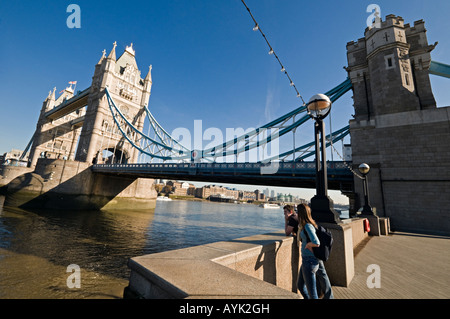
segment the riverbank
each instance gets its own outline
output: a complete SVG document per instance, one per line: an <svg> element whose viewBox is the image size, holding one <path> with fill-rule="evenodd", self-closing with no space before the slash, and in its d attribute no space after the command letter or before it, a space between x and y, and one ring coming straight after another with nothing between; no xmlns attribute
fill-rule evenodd
<svg viewBox="0 0 450 319"><path fill-rule="evenodd" d="M234 201L230 201L227 203L237 204L254 205L259 207L260 205L269 203L272 204L276 204L282 207L289 204L295 206L299 203L285 203L277 202L257 201L253 201L249 202L240 200L236 200ZM221 201L214 201L204 198L199 198L192 196L184 196L172 195L168 195L169 198L173 200L180 200L200 202L213 202L218 203ZM349 205L335 204L335 209L341 214L341 218L349 218L348 212L349 208Z"/></svg>
<svg viewBox="0 0 450 319"><path fill-rule="evenodd" d="M168 195L169 198L175 200L197 201L202 202L220 202L218 201L210 200L206 198L199 198L192 196L191 196L190 196ZM281 207L288 204L293 205L298 205L295 203L285 203L277 202L257 201L253 201L249 202L236 199L237 200L231 201L228 203L243 204L252 204L258 206L262 204L272 203L275 204L280 205L280 208Z"/></svg>

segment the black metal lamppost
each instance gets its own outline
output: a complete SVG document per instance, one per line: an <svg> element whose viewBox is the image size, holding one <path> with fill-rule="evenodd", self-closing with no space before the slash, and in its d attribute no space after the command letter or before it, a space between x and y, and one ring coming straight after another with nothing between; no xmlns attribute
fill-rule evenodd
<svg viewBox="0 0 450 319"><path fill-rule="evenodd" d="M315 162L316 176L316 195L311 200L311 209L313 219L319 222L336 223L340 222L339 214L335 211L333 201L329 197L327 191L328 187L327 176L326 153L326 146L324 130L324 124L323 119L330 113L332 103L328 96L321 94L316 94L311 98L307 104L308 113L315 121L315 148L316 158Z"/></svg>
<svg viewBox="0 0 450 319"><path fill-rule="evenodd" d="M370 205L369 200L368 180L367 175L368 174L370 170L370 166L366 163L362 163L358 168L360 173L363 175L363 184L364 200L365 200L362 212L361 213L365 215L374 215L374 213Z"/></svg>

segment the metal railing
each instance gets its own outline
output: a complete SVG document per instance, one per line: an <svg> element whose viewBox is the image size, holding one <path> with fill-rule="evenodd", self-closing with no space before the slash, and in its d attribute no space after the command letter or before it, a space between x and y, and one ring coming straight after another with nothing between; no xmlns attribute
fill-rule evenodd
<svg viewBox="0 0 450 319"><path fill-rule="evenodd" d="M231 170L240 169L244 170L249 169L260 169L261 167L273 165L271 163L267 164L261 163L166 163L148 163L146 164L96 164L92 166L93 170L105 169L107 170L126 171L130 169L186 169L184 168L193 169L220 169ZM310 170L315 169L315 162L310 162L288 163L278 162L278 169L305 169ZM332 162L330 160L327 164L327 169L337 169L348 170L344 162L336 161Z"/></svg>

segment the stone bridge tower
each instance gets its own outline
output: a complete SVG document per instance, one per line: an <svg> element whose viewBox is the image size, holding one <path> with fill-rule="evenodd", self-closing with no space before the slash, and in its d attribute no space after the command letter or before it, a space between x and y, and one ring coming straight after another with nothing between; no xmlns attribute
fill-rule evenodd
<svg viewBox="0 0 450 319"><path fill-rule="evenodd" d="M125 116L138 130L142 131L145 117L145 110L144 106L148 105L152 85L151 72L151 66L144 80L140 77L141 72L138 68L135 58L135 52L132 46L128 46L120 57L116 59L116 43L106 58L105 51L96 66L91 86L87 89L74 95L74 90L71 86L62 91L60 96L56 99L55 92L56 88L49 93L42 106L30 153L30 166L34 168L39 158L44 157L50 159L73 160L91 163L124 163L137 161L138 151L125 141L112 116L106 96L105 89L107 87L117 106ZM57 114L59 109L70 103L75 111ZM130 138L137 139L136 134ZM78 101L70 102L72 98ZM54 112L53 116L48 114Z"/></svg>
<svg viewBox="0 0 450 319"><path fill-rule="evenodd" d="M139 130L143 130L145 115L145 107L149 101L152 83L151 76L151 67L145 79L141 78L132 45L127 47L121 56L116 60L116 43L107 57L105 51L96 66L91 86L74 94L72 87L66 88L57 99L54 90L49 93L42 106L36 130L33 137L30 153L30 167L16 167L6 170L9 178L4 206L52 209L154 209L156 202L156 195L153 179L122 176L107 176L91 171L91 163L123 163L137 161L138 151L125 139L115 123L108 102L105 89L107 88L121 114ZM128 138L137 142L137 137L130 132L126 132ZM122 117L117 122L125 121ZM3 177L5 172L0 172Z"/></svg>
<svg viewBox="0 0 450 319"><path fill-rule="evenodd" d="M89 95L85 118L79 141L75 160L91 163L117 163L136 162L139 154L137 150L127 143L115 124L110 111L105 91L107 87L116 105L125 116L138 130L142 131L144 125L145 113L144 106L148 105L152 85L151 72L151 65L145 79L141 79L141 72L138 68L135 58L135 52L132 46L128 46L120 57L116 60L116 42L106 58L105 52L96 66Z"/></svg>
<svg viewBox="0 0 450 319"><path fill-rule="evenodd" d="M352 160L355 167L364 162L370 164L369 183L371 205L375 206L378 216L390 216L392 228L397 229L420 230L450 233L448 210L450 206L450 154L447 149L450 144L450 107L437 107L431 88L429 73L431 54L437 43L428 45L424 20L415 21L413 26L404 23L403 18L393 15L388 15L379 28L366 28L364 38L347 43L348 73L353 85L354 119L350 121L350 130L352 146ZM355 189L362 199L362 181L355 177Z"/></svg>

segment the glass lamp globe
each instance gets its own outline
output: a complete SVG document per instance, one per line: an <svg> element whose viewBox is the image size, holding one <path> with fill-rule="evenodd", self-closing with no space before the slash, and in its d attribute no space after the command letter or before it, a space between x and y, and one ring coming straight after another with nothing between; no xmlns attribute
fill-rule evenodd
<svg viewBox="0 0 450 319"><path fill-rule="evenodd" d="M321 119L325 118L328 114L330 112L332 103L328 96L324 94L317 94L312 97L311 98L307 104L308 114L312 117L316 119Z"/></svg>
<svg viewBox="0 0 450 319"><path fill-rule="evenodd" d="M364 163L362 163L358 168L361 174L366 175L367 175L370 169L370 166L368 164Z"/></svg>

